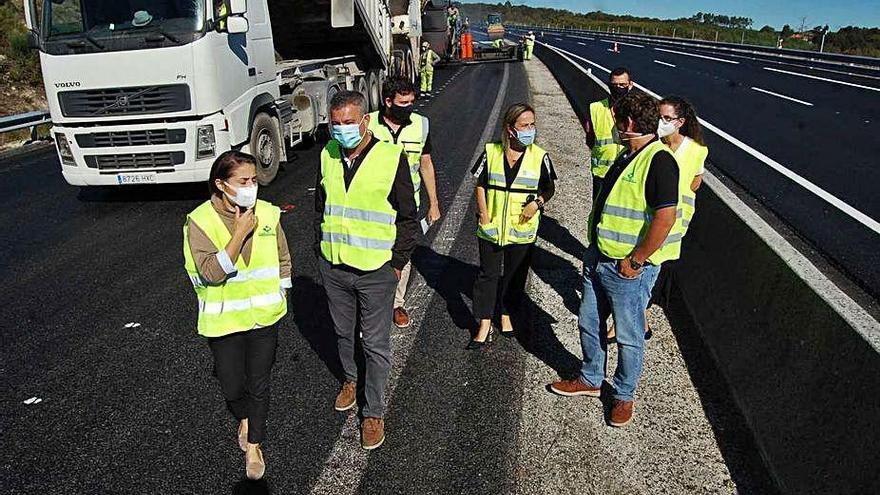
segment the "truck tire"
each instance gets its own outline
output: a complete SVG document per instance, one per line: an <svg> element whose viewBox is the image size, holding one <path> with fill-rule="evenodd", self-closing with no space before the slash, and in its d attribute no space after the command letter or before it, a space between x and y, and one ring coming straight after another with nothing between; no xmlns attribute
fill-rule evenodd
<svg viewBox="0 0 880 495"><path fill-rule="evenodd" d="M376 71L372 71L367 75L368 95L368 104L371 111L379 110L382 104L381 87L379 80L379 76Z"/></svg>
<svg viewBox="0 0 880 495"><path fill-rule="evenodd" d="M368 84L366 76L360 77L356 80L355 85L356 91L360 93L364 96L367 102L367 106L370 107L369 110L372 110L370 99L370 96Z"/></svg>
<svg viewBox="0 0 880 495"><path fill-rule="evenodd" d="M258 183L263 186L270 184L278 173L283 144L280 129L275 118L268 114L261 112L256 115L252 126L250 142L250 151L255 156L257 163L256 170Z"/></svg>

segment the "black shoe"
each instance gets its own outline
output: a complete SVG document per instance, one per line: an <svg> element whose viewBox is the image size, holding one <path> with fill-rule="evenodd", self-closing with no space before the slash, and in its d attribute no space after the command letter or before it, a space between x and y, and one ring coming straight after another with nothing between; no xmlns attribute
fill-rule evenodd
<svg viewBox="0 0 880 495"><path fill-rule="evenodd" d="M648 328L644 335L644 338L646 341L651 339L653 335L653 332L651 328L649 326Z"/></svg>
<svg viewBox="0 0 880 495"><path fill-rule="evenodd" d="M484 341L477 341L473 339L469 341L466 347L467 350L478 350L483 348L492 341L493 333L493 329L490 327L489 331Z"/></svg>

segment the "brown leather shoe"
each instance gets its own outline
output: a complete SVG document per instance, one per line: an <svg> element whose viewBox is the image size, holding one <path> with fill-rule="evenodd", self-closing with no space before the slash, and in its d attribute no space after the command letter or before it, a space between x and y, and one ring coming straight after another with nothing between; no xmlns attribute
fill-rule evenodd
<svg viewBox="0 0 880 495"><path fill-rule="evenodd" d="M246 475L249 480L258 480L262 478L265 472L265 463L262 452L258 444L253 448L248 447L246 451Z"/></svg>
<svg viewBox="0 0 880 495"><path fill-rule="evenodd" d="M402 307L394 308L393 317L393 321L395 326L399 328L408 328L411 324L411 319L406 310Z"/></svg>
<svg viewBox="0 0 880 495"><path fill-rule="evenodd" d="M383 418L365 417L361 425L361 441L362 447L366 450L372 450L381 446L384 442L385 438L384 426L384 422Z"/></svg>
<svg viewBox="0 0 880 495"><path fill-rule="evenodd" d="M632 419L634 406L634 401L614 400L611 411L610 418L610 425L616 427L622 427L627 425Z"/></svg>
<svg viewBox="0 0 880 495"><path fill-rule="evenodd" d="M601 387L591 387L578 378L570 380L562 380L555 382L550 385L550 389L554 392L560 395L570 397L579 396L600 397L601 391Z"/></svg>
<svg viewBox="0 0 880 495"><path fill-rule="evenodd" d="M347 381L343 383L335 401L334 407L336 411L343 412L352 409L356 404L356 382Z"/></svg>

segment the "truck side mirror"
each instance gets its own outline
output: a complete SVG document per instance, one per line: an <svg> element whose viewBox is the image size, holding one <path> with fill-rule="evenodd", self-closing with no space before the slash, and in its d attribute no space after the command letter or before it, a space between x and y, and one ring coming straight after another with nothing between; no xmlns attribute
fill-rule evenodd
<svg viewBox="0 0 880 495"><path fill-rule="evenodd" d="M230 34L238 34L247 33L249 29L249 24L247 19L243 17L229 17L226 21L226 31Z"/></svg>
<svg viewBox="0 0 880 495"><path fill-rule="evenodd" d="M39 35L33 30L29 30L26 35L27 45L28 49L39 49L40 47Z"/></svg>
<svg viewBox="0 0 880 495"><path fill-rule="evenodd" d="M237 16L246 14L247 10L247 0L228 0L229 12L229 16Z"/></svg>
<svg viewBox="0 0 880 495"><path fill-rule="evenodd" d="M354 26L355 22L354 4L353 0L331 0L331 26L334 28L342 28Z"/></svg>

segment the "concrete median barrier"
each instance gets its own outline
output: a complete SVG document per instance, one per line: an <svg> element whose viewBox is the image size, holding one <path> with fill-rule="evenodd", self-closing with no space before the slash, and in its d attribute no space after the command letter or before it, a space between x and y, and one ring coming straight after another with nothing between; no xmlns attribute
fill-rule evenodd
<svg viewBox="0 0 880 495"><path fill-rule="evenodd" d="M708 173L698 195L697 214L685 241L683 255L675 271L674 285L729 386L780 489L786 493L880 493L880 399L880 324L824 275L814 265L717 178ZM589 103L605 94L600 85L558 54L539 45L535 53L549 67L565 89L579 118L584 116Z"/></svg>

